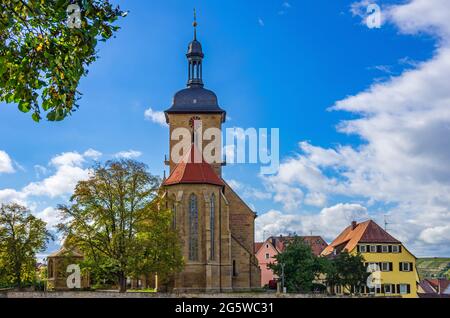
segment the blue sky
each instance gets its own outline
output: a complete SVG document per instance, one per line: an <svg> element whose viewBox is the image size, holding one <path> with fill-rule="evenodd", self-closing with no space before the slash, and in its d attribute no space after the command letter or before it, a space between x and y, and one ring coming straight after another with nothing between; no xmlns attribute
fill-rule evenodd
<svg viewBox="0 0 450 318"><path fill-rule="evenodd" d="M223 175L258 213L257 236L292 232L323 235L328 241L354 218L362 220L370 216L381 224L385 218L391 223L388 228L418 255L450 255L450 216L448 198L449 180L445 165L436 164L450 158L449 152L439 152L446 143L416 152L416 137L437 131L439 141L448 126L446 109L437 107L449 97L440 91L432 93L434 86L416 98L397 82L406 81L446 53L449 25L433 13L440 10L443 0L423 1L364 1L358 6L352 1L307 0L233 1L144 1L115 1L130 14L120 21L121 29L115 38L100 46L99 59L90 67L88 76L82 79L80 89L83 94L78 111L62 122L34 123L28 115L20 113L15 105L0 104L0 150L11 160L10 169L0 169L0 198L21 200L42 217L52 219L52 207L67 200L71 182L84 174L93 160L105 160L124 153L148 164L152 173L162 175L164 155L168 153L168 128L143 116L148 107L157 113L168 108L174 93L184 87L187 79L185 54L188 42L192 39L192 8L197 7L198 33L205 55L203 74L206 87L215 91L221 104L230 118L224 126L280 128L281 171L275 176L260 176L258 165L228 165ZM387 17L380 29L369 29L362 21L361 10L369 2L379 3ZM430 108L440 112L443 123L431 120L423 132L411 126L422 114L425 121ZM439 78L446 79L446 67L436 67ZM427 83L425 71L416 76ZM42 191L42 187L54 187L60 190ZM412 100L392 98L403 94ZM430 211L430 219L423 219L423 213ZM395 123L411 117L408 124ZM420 201L414 192L421 191Z"/></svg>

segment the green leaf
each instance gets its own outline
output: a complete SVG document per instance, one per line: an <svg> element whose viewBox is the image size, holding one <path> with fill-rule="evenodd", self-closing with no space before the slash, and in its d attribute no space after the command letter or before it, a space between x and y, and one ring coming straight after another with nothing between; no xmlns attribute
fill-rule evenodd
<svg viewBox="0 0 450 318"><path fill-rule="evenodd" d="M27 102L21 101L18 105L19 110L25 113L29 112L31 108L29 102Z"/></svg>
<svg viewBox="0 0 450 318"><path fill-rule="evenodd" d="M33 113L32 118L35 122L39 122L40 120L40 115L37 113Z"/></svg>

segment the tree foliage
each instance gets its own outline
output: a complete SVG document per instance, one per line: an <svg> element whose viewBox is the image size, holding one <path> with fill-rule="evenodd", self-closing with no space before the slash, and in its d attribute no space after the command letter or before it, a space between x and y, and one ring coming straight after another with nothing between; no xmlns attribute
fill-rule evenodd
<svg viewBox="0 0 450 318"><path fill-rule="evenodd" d="M71 199L71 205L67 206L62 205L58 207L66 221L59 225L59 229L67 236L66 244L78 248L84 253L89 271L99 279L109 280L113 274L121 292L126 291L126 278L132 276L136 277L141 274L160 273L164 276L181 269L182 265L181 249L176 231L171 226L172 212L166 209L166 205L159 192L159 179L148 173L145 165L131 160L121 160L119 161L110 161L103 165L96 166L89 180L79 182Z"/></svg>
<svg viewBox="0 0 450 318"><path fill-rule="evenodd" d="M46 118L51 121L61 120L76 110L80 93L77 89L81 78L87 74L89 65L97 59L97 54L96 50L98 41L106 41L119 29L115 23L118 17L127 15L118 7L114 7L109 0L51 0L47 1L35 0L1 0L0 5L0 100L9 103L17 103L19 110L26 113L31 112L33 120L37 121L41 119L42 111L47 113ZM81 10L81 25L77 28L67 23L74 11L67 10L72 3L80 4Z"/></svg>
<svg viewBox="0 0 450 318"><path fill-rule="evenodd" d="M285 285L289 292L310 292L313 290L314 282L319 276L323 268L323 260L317 257L313 254L310 246L303 241L303 239L297 237L288 243L284 251L275 256L276 263L270 264L269 266L280 279L283 273L283 264L284 268Z"/></svg>
<svg viewBox="0 0 450 318"><path fill-rule="evenodd" d="M329 260L325 269L326 275L327 284L332 287L337 286L342 286L348 290L352 290L352 286L359 287L365 285L369 274L366 269L364 265L364 259L361 254L357 254L353 255L345 251L340 253L333 259Z"/></svg>
<svg viewBox="0 0 450 318"><path fill-rule="evenodd" d="M17 204L12 204L6 205L2 204L0 207L0 280L6 285L11 284L20 288L26 283L33 282L36 276L36 253L44 251L49 240L52 239L52 235L47 231L45 222L32 215L28 209Z"/></svg>

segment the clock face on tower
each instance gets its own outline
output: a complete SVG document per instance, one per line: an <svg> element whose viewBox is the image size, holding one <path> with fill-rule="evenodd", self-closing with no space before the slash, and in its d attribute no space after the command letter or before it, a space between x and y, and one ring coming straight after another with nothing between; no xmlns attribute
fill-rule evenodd
<svg viewBox="0 0 450 318"><path fill-rule="evenodd" d="M189 126L192 128L194 128L194 122L198 120L202 120L201 119L199 116L194 116L190 118L189 122Z"/></svg>

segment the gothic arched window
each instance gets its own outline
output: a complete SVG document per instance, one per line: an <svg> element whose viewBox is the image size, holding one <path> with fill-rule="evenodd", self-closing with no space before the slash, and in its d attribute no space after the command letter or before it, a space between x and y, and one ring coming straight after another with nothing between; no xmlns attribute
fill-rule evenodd
<svg viewBox="0 0 450 318"><path fill-rule="evenodd" d="M198 206L197 197L195 194L191 194L189 200L189 260L193 261L198 260Z"/></svg>
<svg viewBox="0 0 450 318"><path fill-rule="evenodd" d="M177 226L176 221L177 213L176 206L176 202L173 202L172 209L173 216L172 225L175 230L176 228L176 224Z"/></svg>
<svg viewBox="0 0 450 318"><path fill-rule="evenodd" d="M213 193L210 200L210 258L212 261L215 257L215 197L214 193Z"/></svg>

